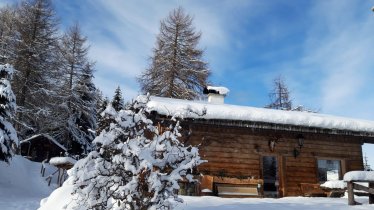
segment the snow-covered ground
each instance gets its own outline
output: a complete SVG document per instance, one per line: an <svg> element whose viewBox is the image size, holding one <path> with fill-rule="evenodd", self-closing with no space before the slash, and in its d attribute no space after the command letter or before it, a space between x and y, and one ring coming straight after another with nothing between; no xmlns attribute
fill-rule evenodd
<svg viewBox="0 0 374 210"><path fill-rule="evenodd" d="M322 209L331 210L350 210L355 209L366 210L370 210L374 209L374 205L368 205L368 197L355 197L356 201L363 203L363 205L355 206L348 206L348 202L346 197L342 198L318 198L296 197L289 197L277 199L267 198L262 199L260 198L222 198L209 196L199 197L182 196L184 203L178 203L175 210L264 210L262 209L271 210L318 210ZM41 208L38 210L63 210L66 205L71 202L72 185L65 181L64 186L54 191L49 198L43 200ZM65 210L69 210L69 207Z"/></svg>
<svg viewBox="0 0 374 210"><path fill-rule="evenodd" d="M20 156L14 156L11 161L9 165L4 162L0 161L0 210L34 210L38 208L40 204L40 200L45 197L46 197L53 191L54 187L48 187L47 183L44 178L40 176L41 163L32 162ZM53 170L51 167L49 171Z"/></svg>
<svg viewBox="0 0 374 210"><path fill-rule="evenodd" d="M70 202L72 186L66 182L63 187L56 190L51 194L53 187L48 187L44 178L40 176L41 163L32 162L20 156L15 156L10 165L0 161L0 210L34 210L39 208L40 202L43 198L48 197L48 199L43 200L43 204L40 210L62 210L65 205ZM358 206L348 206L347 202L347 198L316 198L290 197L278 199L262 199L252 198L242 199L210 197L191 197L183 196L184 203L177 204L176 210L224 210L228 209L239 210L257 210L261 209L274 210L297 210L301 209L306 210L326 209L331 210L349 210L353 209L368 210L374 209L374 205L369 205L367 197L356 198L356 200L365 204Z"/></svg>
<svg viewBox="0 0 374 210"><path fill-rule="evenodd" d="M374 205L368 205L368 198L356 198L356 201L363 202L365 205L355 206L348 206L347 202L347 198L317 198L295 197L289 197L278 199L267 198L263 199L257 198L251 198L239 199L229 198L207 197L183 197L185 202L177 206L176 210L302 210L319 210L323 209L328 210L350 210L355 209L366 210L370 210L374 209Z"/></svg>

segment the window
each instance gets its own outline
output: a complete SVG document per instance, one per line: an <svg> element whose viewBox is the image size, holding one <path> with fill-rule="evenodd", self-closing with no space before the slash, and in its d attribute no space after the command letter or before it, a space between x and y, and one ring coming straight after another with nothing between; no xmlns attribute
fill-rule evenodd
<svg viewBox="0 0 374 210"><path fill-rule="evenodd" d="M318 160L318 171L319 181L321 182L328 181L339 180L340 178L341 171L340 160Z"/></svg>

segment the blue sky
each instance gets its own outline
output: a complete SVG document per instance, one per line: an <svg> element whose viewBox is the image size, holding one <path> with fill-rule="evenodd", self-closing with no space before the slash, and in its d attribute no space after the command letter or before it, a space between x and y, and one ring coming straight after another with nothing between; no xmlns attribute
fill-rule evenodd
<svg viewBox="0 0 374 210"><path fill-rule="evenodd" d="M205 49L205 58L212 72L211 83L228 87L231 91L226 99L226 103L262 107L270 101L268 95L272 87L272 79L281 74L289 86L295 106L300 104L327 114L374 120L374 13L370 10L374 5L374 1L362 0L293 0L274 0L270 1L240 0L187 0L147 0L128 1L112 0L66 0L62 1L53 1L63 29L78 20L91 45L90 54L91 58L96 61L95 83L107 95L111 97L116 86L120 85L127 100L138 94L139 88L135 78L147 67L159 28L159 21L167 16L172 9L182 5L189 14L194 15L194 23L197 30L202 32L200 47ZM372 166L374 166L374 146L364 146L364 152L369 156Z"/></svg>

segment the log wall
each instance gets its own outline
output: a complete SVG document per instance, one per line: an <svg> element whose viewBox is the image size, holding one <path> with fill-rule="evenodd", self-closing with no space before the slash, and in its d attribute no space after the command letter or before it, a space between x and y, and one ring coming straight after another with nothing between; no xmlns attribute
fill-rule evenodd
<svg viewBox="0 0 374 210"><path fill-rule="evenodd" d="M304 133L288 131L281 131L214 125L187 123L183 124L184 129L188 130L189 135L184 140L187 144L199 145L201 158L209 161L200 166L198 170L203 174L228 177L262 179L262 156L276 156L278 161L278 169L280 185L278 193L282 196L297 196L302 195L300 188L300 183L319 183L318 178L317 159L327 159L340 160L342 173L341 176L347 171L363 169L362 152L362 139L358 137L327 134L309 133ZM302 149L299 148L297 138L301 133L305 139ZM277 140L274 151L270 151L269 140ZM295 147L300 153L295 159L294 154Z"/></svg>

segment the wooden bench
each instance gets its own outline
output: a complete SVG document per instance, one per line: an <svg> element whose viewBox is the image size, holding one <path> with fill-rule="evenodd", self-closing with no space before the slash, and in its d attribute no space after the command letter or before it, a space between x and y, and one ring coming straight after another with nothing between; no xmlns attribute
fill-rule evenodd
<svg viewBox="0 0 374 210"><path fill-rule="evenodd" d="M263 197L263 179L243 179L224 177L210 176L204 175L200 181L201 195L216 195L220 197ZM209 192L211 193L206 193Z"/></svg>
<svg viewBox="0 0 374 210"><path fill-rule="evenodd" d="M326 197L326 193L321 189L320 184L310 183L300 183L300 189L303 196L310 197Z"/></svg>
<svg viewBox="0 0 374 210"><path fill-rule="evenodd" d="M354 198L354 190L360 190L368 193L369 199L369 204L374 204L374 181L355 180L350 180L352 181L347 181L348 200L348 204L351 205L360 205L361 203L355 201ZM368 187L355 183L356 182L368 183Z"/></svg>
<svg viewBox="0 0 374 210"><path fill-rule="evenodd" d="M258 188L257 183L256 185L250 184L252 185L247 185L229 184L215 184L216 186L217 195L220 197L260 197L260 192Z"/></svg>

